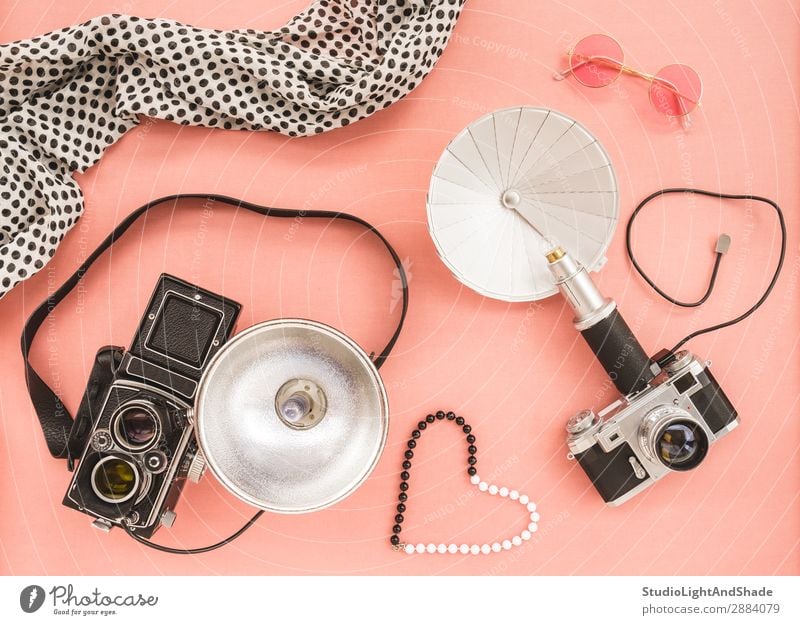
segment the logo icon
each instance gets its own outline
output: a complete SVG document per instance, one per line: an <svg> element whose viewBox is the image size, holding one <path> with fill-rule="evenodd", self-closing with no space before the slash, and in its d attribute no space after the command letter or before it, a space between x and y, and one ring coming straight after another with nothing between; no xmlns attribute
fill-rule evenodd
<svg viewBox="0 0 800 625"><path fill-rule="evenodd" d="M20 594L20 605L22 610L27 613L32 613L37 611L43 605L45 598L45 591L41 586L35 585L30 585L23 589Z"/></svg>

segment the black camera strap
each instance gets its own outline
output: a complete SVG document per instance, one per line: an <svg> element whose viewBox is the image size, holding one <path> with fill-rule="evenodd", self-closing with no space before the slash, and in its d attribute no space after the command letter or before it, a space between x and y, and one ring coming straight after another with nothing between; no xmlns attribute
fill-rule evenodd
<svg viewBox="0 0 800 625"><path fill-rule="evenodd" d="M402 262L394 249L384 236L368 222L354 215L334 211L318 210L301 210L266 207L226 196L213 194L176 194L154 200L132 212L106 238L86 259L74 273L32 313L25 324L21 338L21 348L24 361L28 391L41 425L50 454L55 458L67 458L69 470L73 470L74 460L81 454L85 440L85 433L72 431L76 422L60 398L41 377L31 364L29 358L31 346L38 331L50 313L81 280L88 269L115 241L121 237L138 218L151 209L164 204L190 199L216 202L248 210L267 217L336 219L356 223L376 235L387 249L395 264L402 289L402 308L396 329L384 348L374 359L375 366L380 368L391 352L401 332L408 309L408 282ZM91 410L92 390L103 386L103 379L113 376L113 372L118 362L119 348L102 348L98 354L98 358L92 371L86 394L82 400L79 416L86 416ZM78 418L78 425L85 420ZM74 428L83 431L84 427Z"/></svg>

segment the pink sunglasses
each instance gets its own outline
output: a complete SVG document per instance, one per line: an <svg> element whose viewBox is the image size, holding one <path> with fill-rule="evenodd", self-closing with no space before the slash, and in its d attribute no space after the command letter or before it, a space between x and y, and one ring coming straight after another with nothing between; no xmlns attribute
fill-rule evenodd
<svg viewBox="0 0 800 625"><path fill-rule="evenodd" d="M583 85L594 88L607 86L615 81L622 72L642 78L650 82L649 94L651 102L655 109L670 117L680 118L685 128L690 125L689 113L701 104L702 82L698 74L691 68L685 65L677 64L668 65L655 74L648 74L625 65L622 48L617 41L607 35L595 34L582 39L567 53L570 67L565 71L554 74L554 79L563 80L571 74Z"/></svg>

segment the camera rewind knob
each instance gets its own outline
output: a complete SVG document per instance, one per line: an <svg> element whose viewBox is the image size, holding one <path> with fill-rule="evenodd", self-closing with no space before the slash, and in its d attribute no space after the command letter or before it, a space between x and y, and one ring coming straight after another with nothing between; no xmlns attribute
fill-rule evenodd
<svg viewBox="0 0 800 625"><path fill-rule="evenodd" d="M598 419L594 411L586 409L579 412L572 416L569 420L566 427L568 433L573 436L578 435L587 430L598 423Z"/></svg>
<svg viewBox="0 0 800 625"><path fill-rule="evenodd" d="M193 483L199 483L200 479L202 478L206 468L206 460L204 455L200 449L197 449L190 463L187 474L187 479Z"/></svg>

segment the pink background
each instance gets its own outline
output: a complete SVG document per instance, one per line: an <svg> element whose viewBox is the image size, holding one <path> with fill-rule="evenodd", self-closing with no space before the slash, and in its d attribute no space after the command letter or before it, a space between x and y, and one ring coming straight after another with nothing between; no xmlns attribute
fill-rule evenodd
<svg viewBox="0 0 800 625"><path fill-rule="evenodd" d="M0 301L0 380L0 572L17 574L798 574L800 524L798 302L798 76L800 49L797 8L790 1L644 2L470 0L437 69L408 98L357 125L313 138L289 140L281 135L194 129L145 120L80 179L88 209L46 269ZM107 536L89 528L89 518L59 505L69 478L62 461L50 459L26 392L18 343L22 322L126 214L149 199L178 192L220 192L275 206L344 210L379 225L411 268L411 307L406 329L383 371L392 409L389 442L373 476L355 494L332 509L304 516L265 515L245 536L223 550L197 557L169 556L140 547L118 530ZM712 449L705 464L692 474L670 476L620 509L606 509L579 468L566 459L563 423L577 408L606 406L615 394L572 326L562 299L512 305L480 297L457 282L438 259L426 230L425 195L433 165L453 134L484 112L520 103L555 108L581 121L603 142L617 170L624 221L640 198L659 187L684 185L771 196L785 208L790 234L785 270L770 301L744 324L691 342L695 352L714 361L713 371L741 413L742 427ZM240 329L261 320L297 314L333 324L371 351L380 348L394 325L392 267L375 241L354 228L305 221L287 241L291 224L218 209L205 219L196 207L161 211L133 230L87 277L84 290L63 304L36 346L36 363L74 411L98 346L128 343L159 272L168 271L243 302ZM636 246L643 264L666 290L687 299L703 292L717 235L727 231L734 240L712 300L697 312L678 309L658 298L630 269L620 226L598 282L618 303L647 349L655 352L697 328L733 316L754 302L773 271L779 235L773 215L766 207L675 197L653 206L640 220ZM438 407L459 411L475 426L481 475L529 493L541 510L540 532L523 548L490 556L405 556L388 549L404 442L417 420ZM441 427L423 438L415 461L404 538L413 542L487 542L518 533L526 524L518 506L479 494L466 480L463 440L453 428ZM5 4L0 19L0 41L25 38L108 12L169 17L207 27L272 29L303 8L305 2L105 0L58 3L32 0ZM550 79L570 42L591 32L606 32L620 39L630 64L650 71L675 61L693 65L705 81L704 105L688 134L650 110L645 82L629 78L601 91ZM161 542L192 547L214 541L240 526L251 513L210 477L184 493L175 527L156 535Z"/></svg>

